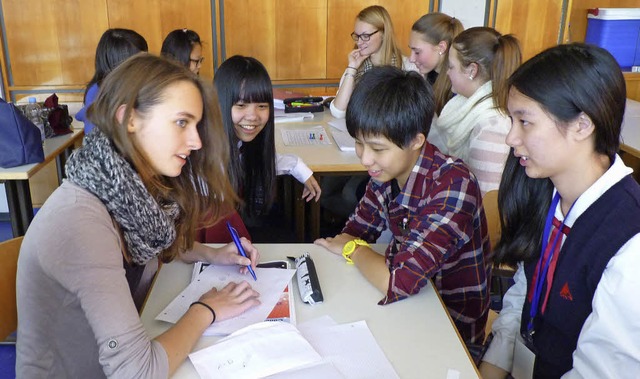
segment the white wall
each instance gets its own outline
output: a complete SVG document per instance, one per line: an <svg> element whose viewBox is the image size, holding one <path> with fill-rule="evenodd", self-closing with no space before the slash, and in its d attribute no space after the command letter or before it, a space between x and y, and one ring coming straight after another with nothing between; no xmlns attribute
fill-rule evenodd
<svg viewBox="0 0 640 379"><path fill-rule="evenodd" d="M455 17L461 21L465 29L476 26L484 26L486 9L488 0L442 0L440 7L441 7L440 12L444 13L450 16Z"/></svg>

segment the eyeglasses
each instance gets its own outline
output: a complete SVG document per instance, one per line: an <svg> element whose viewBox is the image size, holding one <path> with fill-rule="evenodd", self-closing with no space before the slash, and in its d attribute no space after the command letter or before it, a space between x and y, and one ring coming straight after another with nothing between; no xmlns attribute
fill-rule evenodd
<svg viewBox="0 0 640 379"><path fill-rule="evenodd" d="M205 58L203 57L202 57L198 59L193 59L189 58L189 61L197 65L201 65Z"/></svg>
<svg viewBox="0 0 640 379"><path fill-rule="evenodd" d="M372 33L366 34L368 33L356 34L355 32L351 33L351 36L353 40L357 42L359 38L360 39L364 42L365 42L369 41L372 35L376 34L379 30L377 30Z"/></svg>

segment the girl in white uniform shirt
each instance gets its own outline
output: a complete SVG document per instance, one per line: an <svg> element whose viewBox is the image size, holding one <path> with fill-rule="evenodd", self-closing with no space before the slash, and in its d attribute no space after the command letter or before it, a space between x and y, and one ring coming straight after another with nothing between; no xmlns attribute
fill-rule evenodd
<svg viewBox="0 0 640 379"><path fill-rule="evenodd" d="M502 235L496 249L496 260L500 263L518 264L514 283L505 296L503 309L493 324L493 339L480 367L483 378L504 378L510 371L514 377L555 378L638 378L640 374L640 303L637 299L640 286L640 187L617 154L626 98L624 78L614 58L602 48L581 44L552 47L523 64L511 77L509 83L508 112L514 122L506 140L513 150L504 172L499 194Z"/></svg>
<svg viewBox="0 0 640 379"><path fill-rule="evenodd" d="M231 150L230 171L231 182L239 195L244 201L246 206L242 213L249 216L264 214L269 211L275 192L275 175L290 174L304 184L303 197L306 201L318 200L322 191L312 172L298 156L277 154L275 150L275 131L272 84L266 68L255 58L236 55L225 60L215 74L214 83L218 92L223 120Z"/></svg>

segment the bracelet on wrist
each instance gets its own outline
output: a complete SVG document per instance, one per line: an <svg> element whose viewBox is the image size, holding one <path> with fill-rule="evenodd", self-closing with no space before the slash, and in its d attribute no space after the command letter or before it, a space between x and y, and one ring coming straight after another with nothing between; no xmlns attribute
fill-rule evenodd
<svg viewBox="0 0 640 379"><path fill-rule="evenodd" d="M357 71L357 68L352 66L347 66L347 69L352 69Z"/></svg>
<svg viewBox="0 0 640 379"><path fill-rule="evenodd" d="M190 304L189 308L197 304L201 305L207 308L211 313L213 318L211 322L212 325L215 322L216 318L216 314L212 307L205 303L200 301L197 301Z"/></svg>

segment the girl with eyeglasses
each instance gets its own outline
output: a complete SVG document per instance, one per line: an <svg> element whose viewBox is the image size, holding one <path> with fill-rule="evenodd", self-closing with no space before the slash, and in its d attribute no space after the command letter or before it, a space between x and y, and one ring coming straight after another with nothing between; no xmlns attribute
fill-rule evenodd
<svg viewBox="0 0 640 379"><path fill-rule="evenodd" d="M415 65L409 62L408 58L403 56L394 34L393 25L389 14L383 6L374 5L363 9L356 17L354 32L350 35L357 45L348 55L348 65L341 79L339 89L334 100L330 104L331 114L337 118L345 118L347 105L355 86L362 74L375 66L391 65L406 71L416 71Z"/></svg>
<svg viewBox="0 0 640 379"><path fill-rule="evenodd" d="M184 28L175 30L169 33L163 42L161 50L161 55L177 61L186 67L195 74L198 75L202 64L204 60L202 49L202 44L199 36L195 31Z"/></svg>

